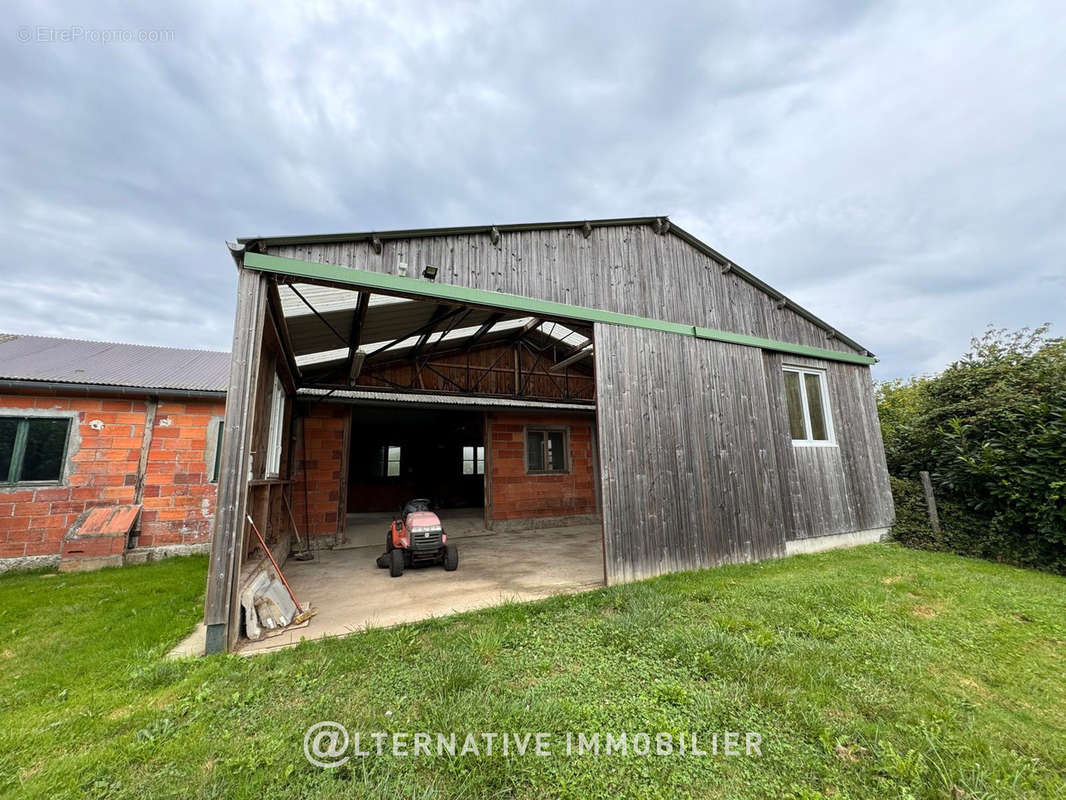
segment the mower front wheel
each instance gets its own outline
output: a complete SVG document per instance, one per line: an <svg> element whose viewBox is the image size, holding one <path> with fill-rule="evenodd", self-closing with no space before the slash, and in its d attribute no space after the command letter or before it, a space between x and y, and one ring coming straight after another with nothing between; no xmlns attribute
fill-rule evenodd
<svg viewBox="0 0 1066 800"><path fill-rule="evenodd" d="M454 544L446 544L443 562L444 569L447 571L454 571L457 569L459 560L457 548Z"/></svg>
<svg viewBox="0 0 1066 800"><path fill-rule="evenodd" d="M393 549L390 553L390 576L395 578L402 576L404 569L404 560L403 551L400 549Z"/></svg>

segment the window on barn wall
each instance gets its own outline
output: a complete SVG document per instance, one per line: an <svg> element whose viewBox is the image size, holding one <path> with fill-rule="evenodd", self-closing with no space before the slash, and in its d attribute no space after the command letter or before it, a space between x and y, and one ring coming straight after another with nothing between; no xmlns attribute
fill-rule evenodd
<svg viewBox="0 0 1066 800"><path fill-rule="evenodd" d="M376 468L376 475L379 477L398 477L401 473L401 446L385 445L380 448Z"/></svg>
<svg viewBox="0 0 1066 800"><path fill-rule="evenodd" d="M566 430L560 429L546 429L528 428L526 432L526 464L528 473L564 473L569 471L568 435Z"/></svg>
<svg viewBox="0 0 1066 800"><path fill-rule="evenodd" d="M280 473L285 404L286 398L284 388L279 376L275 373L271 401L271 410L267 446L267 460L265 472L267 477L277 477Z"/></svg>
<svg viewBox="0 0 1066 800"><path fill-rule="evenodd" d="M221 460L221 451L224 428L224 421L219 419L217 429L212 474L210 482L217 483L219 479Z"/></svg>
<svg viewBox="0 0 1066 800"><path fill-rule="evenodd" d="M833 432L829 406L825 371L786 367L783 374L791 437L795 445L833 445Z"/></svg>
<svg viewBox="0 0 1066 800"><path fill-rule="evenodd" d="M484 447L480 446L464 446L462 449L462 475L483 475L485 466L484 455Z"/></svg>
<svg viewBox="0 0 1066 800"><path fill-rule="evenodd" d="M61 482L70 427L70 418L10 417L0 417L0 481L7 484L26 483L48 483Z"/></svg>

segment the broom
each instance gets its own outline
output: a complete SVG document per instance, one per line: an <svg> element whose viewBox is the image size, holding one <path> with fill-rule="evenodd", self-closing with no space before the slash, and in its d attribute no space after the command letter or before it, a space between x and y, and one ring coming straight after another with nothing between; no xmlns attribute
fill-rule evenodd
<svg viewBox="0 0 1066 800"><path fill-rule="evenodd" d="M303 541L298 529L290 503L284 491L281 496L289 516L296 537L299 544L303 549L299 552L292 554L294 559L300 561L306 561L313 560L314 556L310 548L310 543L309 538L305 545Z"/></svg>

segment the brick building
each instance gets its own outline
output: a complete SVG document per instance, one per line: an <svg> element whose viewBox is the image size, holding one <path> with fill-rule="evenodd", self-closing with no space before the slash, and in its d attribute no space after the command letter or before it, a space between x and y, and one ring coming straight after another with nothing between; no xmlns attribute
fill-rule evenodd
<svg viewBox="0 0 1066 800"><path fill-rule="evenodd" d="M147 560L167 555L207 551L213 527L229 353L11 335L0 336L0 508L0 571L58 565L63 569L82 569ZM279 485L300 533L306 532L319 547L343 543L354 518L368 514L389 514L413 495L428 495L443 508L477 514L486 529L512 530L595 519L597 503L594 470L594 425L588 409L534 411L525 400L446 397L429 392L384 396L372 388L397 371L389 366L367 370L361 382L367 386L330 399L307 395L297 398L294 423L278 446L278 472L289 479L261 477L257 486ZM494 359L503 344L496 334L473 351L476 358ZM257 422L265 438L270 421L266 415ZM583 374L579 366L571 378L579 385ZM262 527L271 535L270 519Z"/></svg>
<svg viewBox="0 0 1066 800"><path fill-rule="evenodd" d="M225 405L224 384L230 362L227 353L138 346L26 336L0 335L0 570L59 565L67 569L145 560L159 555L204 551L210 538L215 508L217 449Z"/></svg>

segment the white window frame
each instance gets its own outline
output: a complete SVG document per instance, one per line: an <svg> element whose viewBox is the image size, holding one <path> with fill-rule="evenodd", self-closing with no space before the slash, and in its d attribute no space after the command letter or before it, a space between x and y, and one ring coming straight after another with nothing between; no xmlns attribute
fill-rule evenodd
<svg viewBox="0 0 1066 800"><path fill-rule="evenodd" d="M463 445L461 453L461 473L463 477L475 477L484 475L485 467L485 449L483 445ZM473 450L473 457L469 459L465 457L465 450L469 448ZM465 472L465 468L468 463L472 465L473 471L469 473Z"/></svg>
<svg viewBox="0 0 1066 800"><path fill-rule="evenodd" d="M286 399L284 388L279 376L275 372L271 402L271 412L268 432L267 451L267 456L265 468L265 478L277 478L280 474L285 403Z"/></svg>
<svg viewBox="0 0 1066 800"><path fill-rule="evenodd" d="M808 438L802 439L791 439L793 446L802 447L836 447L837 445L829 396L826 372L822 369L785 365L782 371L786 373L790 372L798 374L804 426ZM824 412L827 440L817 440L813 438L805 375L812 375L818 378ZM785 396L787 415L787 392Z"/></svg>
<svg viewBox="0 0 1066 800"><path fill-rule="evenodd" d="M390 445L386 444L381 446L379 454L378 477L386 479L402 478L402 472L403 454L402 456L403 445ZM396 464L396 473L392 475L391 470L391 464ZM391 457L393 449L397 451L397 457L394 461Z"/></svg>

